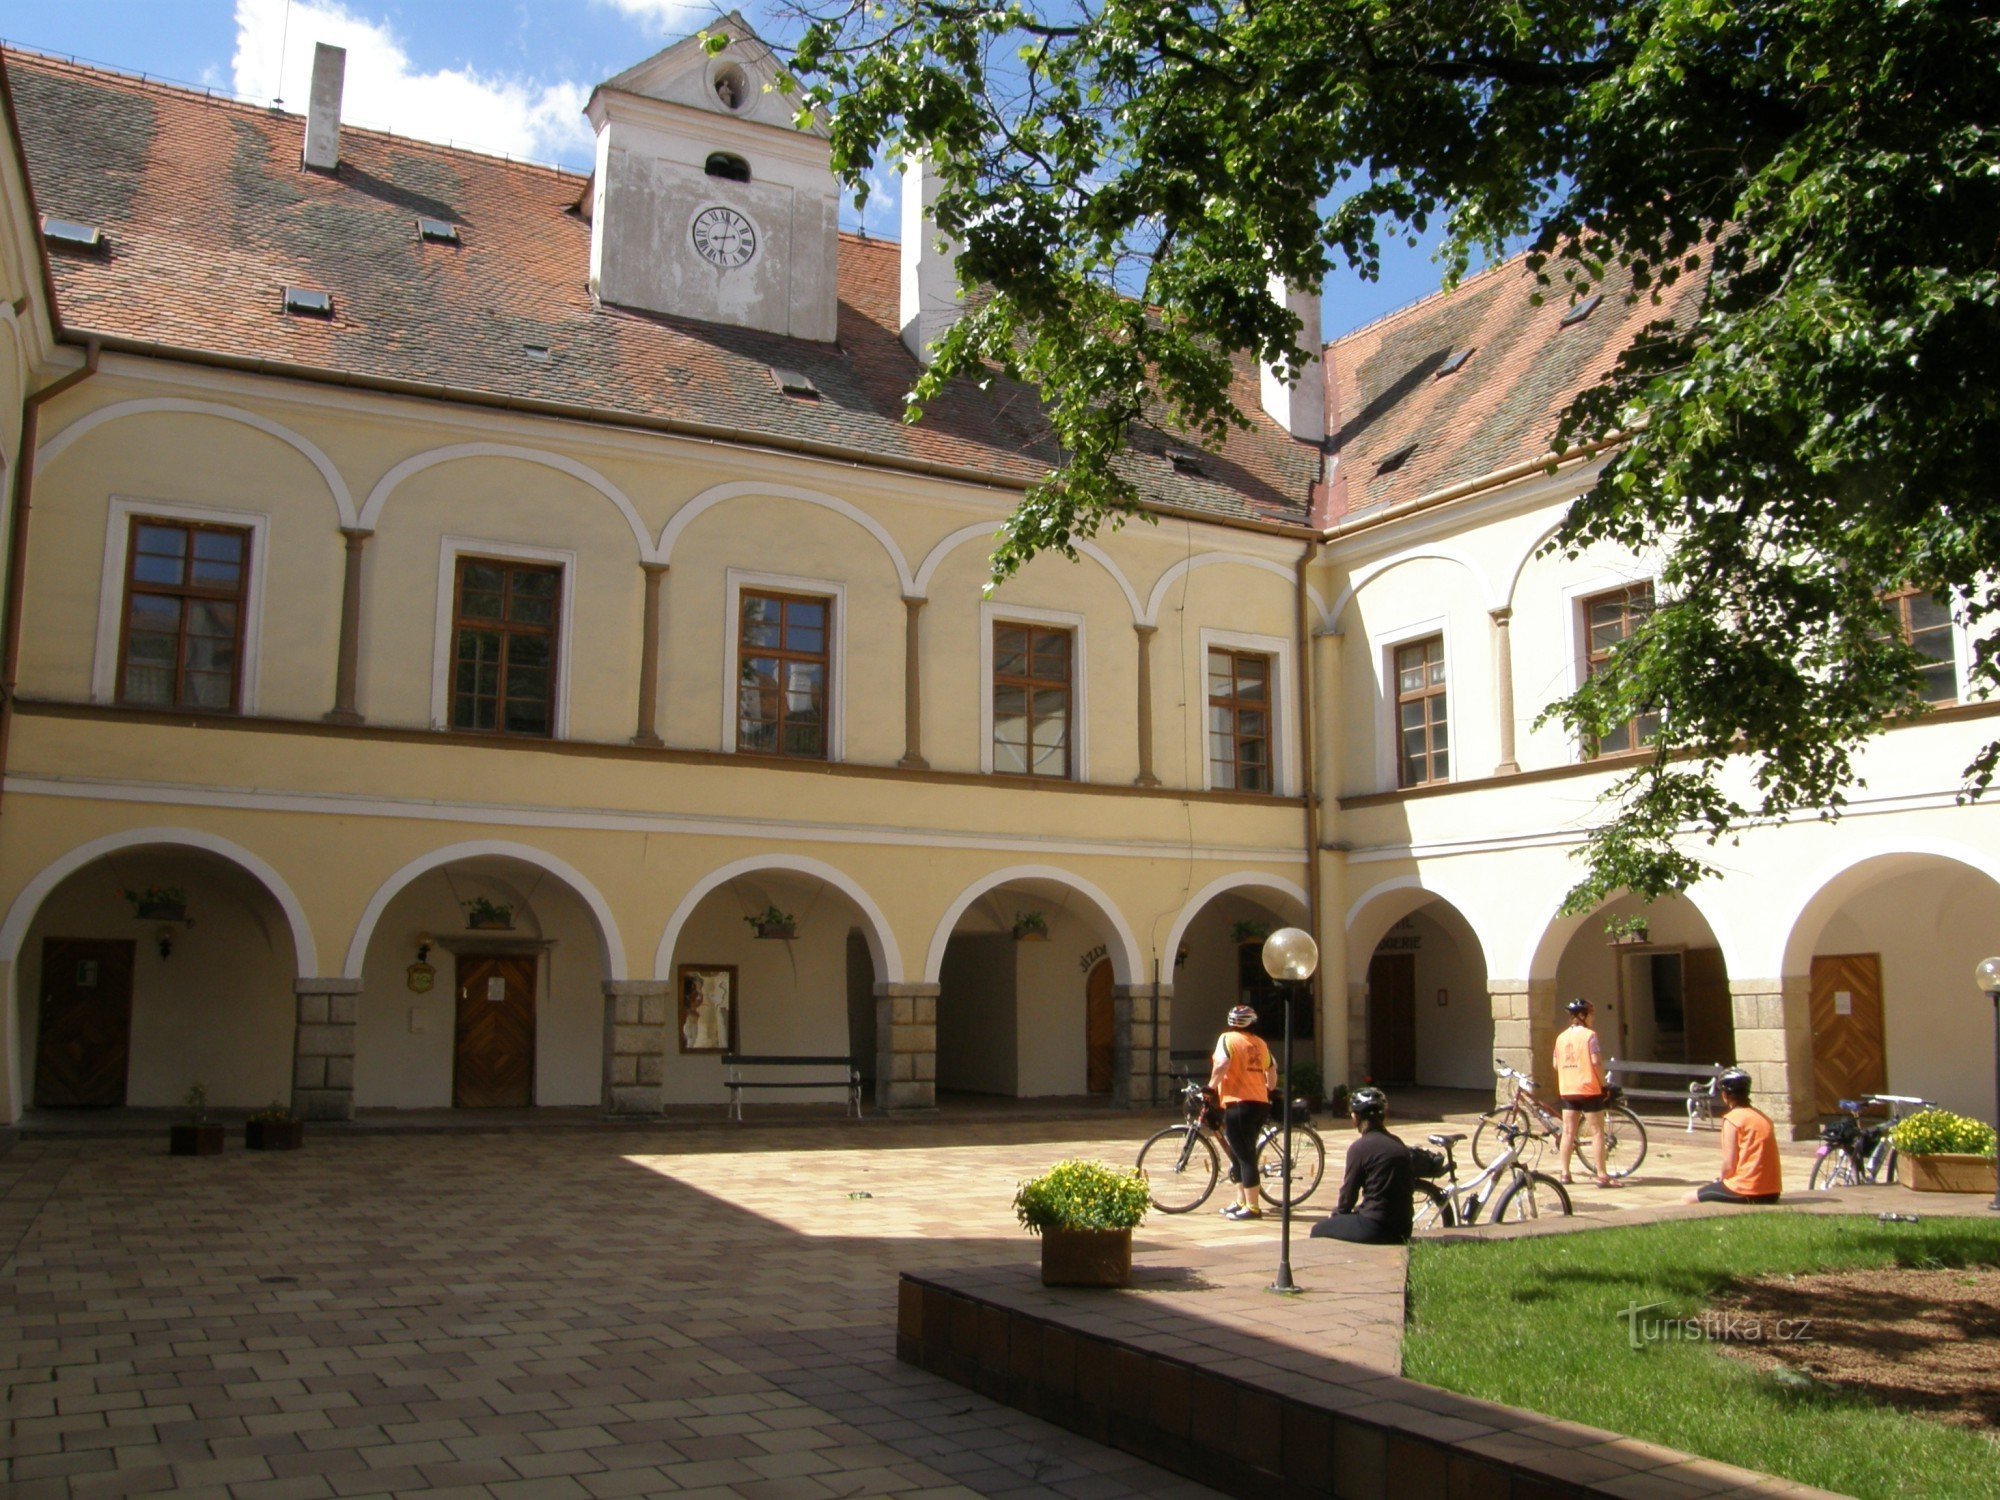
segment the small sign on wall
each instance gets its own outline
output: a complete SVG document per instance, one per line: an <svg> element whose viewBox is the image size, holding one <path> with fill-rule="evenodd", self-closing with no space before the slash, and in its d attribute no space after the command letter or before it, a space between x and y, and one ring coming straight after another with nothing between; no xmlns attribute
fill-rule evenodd
<svg viewBox="0 0 2000 1500"><path fill-rule="evenodd" d="M486 982L486 998L489 1003L503 1003L506 998L506 981L504 977L495 975L488 978Z"/></svg>
<svg viewBox="0 0 2000 1500"><path fill-rule="evenodd" d="M1851 1016L1853 1012L1853 1000L1851 991L1840 990L1835 992L1833 996L1833 1008L1835 1016Z"/></svg>

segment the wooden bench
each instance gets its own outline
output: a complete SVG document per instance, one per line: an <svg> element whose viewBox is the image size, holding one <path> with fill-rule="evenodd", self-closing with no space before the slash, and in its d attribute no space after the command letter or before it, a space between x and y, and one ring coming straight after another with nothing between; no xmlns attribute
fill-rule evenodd
<svg viewBox="0 0 2000 1500"><path fill-rule="evenodd" d="M742 1091L753 1089L844 1089L854 1118L862 1118L862 1076L848 1056L804 1056L725 1054L721 1060L728 1071L724 1084L729 1093L728 1120L742 1122ZM743 1069L807 1069L818 1069L824 1075L839 1074L809 1079L784 1078L780 1079L744 1078Z"/></svg>
<svg viewBox="0 0 2000 1500"><path fill-rule="evenodd" d="M1621 1088L1626 1098L1681 1103L1687 1112L1687 1131L1692 1132L1697 1121L1714 1123L1718 1081L1729 1068L1722 1064L1705 1065L1664 1063L1612 1058L1607 1066L1606 1081ZM1632 1087L1621 1080L1632 1075L1647 1078L1678 1081L1675 1087Z"/></svg>

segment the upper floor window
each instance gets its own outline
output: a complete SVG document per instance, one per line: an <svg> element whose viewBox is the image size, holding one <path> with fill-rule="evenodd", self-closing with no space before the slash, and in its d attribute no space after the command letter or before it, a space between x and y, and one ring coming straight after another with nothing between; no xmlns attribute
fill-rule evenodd
<svg viewBox="0 0 2000 1500"><path fill-rule="evenodd" d="M995 621L993 645L993 767L998 773L1064 778L1072 775L1071 743L1073 635L1070 629Z"/></svg>
<svg viewBox="0 0 2000 1500"><path fill-rule="evenodd" d="M827 707L833 601L827 598L743 589L739 598L737 747L739 751L811 759L827 759Z"/></svg>
<svg viewBox="0 0 2000 1500"><path fill-rule="evenodd" d="M1895 619L1900 636L1925 662L1920 668L1922 701L1935 705L1952 704L1957 698L1956 660L1951 610L1935 595L1915 588L1884 595L1882 601Z"/></svg>
<svg viewBox="0 0 2000 1500"><path fill-rule="evenodd" d="M240 705L245 605L250 565L250 529L134 516L128 550L123 640L119 660L118 700L146 706L233 711Z"/></svg>
<svg viewBox="0 0 2000 1500"><path fill-rule="evenodd" d="M553 733L561 567L461 556L456 573L450 725L455 730L548 737Z"/></svg>
<svg viewBox="0 0 2000 1500"><path fill-rule="evenodd" d="M1208 697L1210 781L1213 788L1263 792L1272 791L1271 656L1264 653L1213 648L1208 652Z"/></svg>
<svg viewBox="0 0 2000 1500"><path fill-rule="evenodd" d="M1604 670L1621 644L1631 637L1653 610L1654 597L1652 583L1644 582L1586 598L1582 603L1587 643L1586 672L1592 678ZM1643 713L1606 732L1590 749L1590 754L1609 754L1642 749L1656 738L1659 726L1658 713Z"/></svg>
<svg viewBox="0 0 2000 1500"><path fill-rule="evenodd" d="M1399 786L1410 787L1449 780L1449 749L1447 679L1443 636L1436 635L1394 647L1396 694Z"/></svg>

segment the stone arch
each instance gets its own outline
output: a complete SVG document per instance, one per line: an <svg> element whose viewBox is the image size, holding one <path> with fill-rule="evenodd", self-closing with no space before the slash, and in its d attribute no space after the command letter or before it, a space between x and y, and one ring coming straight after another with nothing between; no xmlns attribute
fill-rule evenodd
<svg viewBox="0 0 2000 1500"><path fill-rule="evenodd" d="M857 882L839 869L811 857L775 853L746 857L715 870L695 884L671 913L655 952L654 977L662 981L671 978L674 953L682 930L702 900L732 879L760 871L785 871L815 877L847 896L864 916L863 934L873 960L878 983L903 983L902 959L895 935L879 906Z"/></svg>
<svg viewBox="0 0 2000 1500"><path fill-rule="evenodd" d="M1155 585L1140 616L1135 616L1135 624L1156 625L1159 611L1172 584L1194 571L1211 566L1232 565L1252 568L1271 573L1284 580L1288 587L1296 587L1297 579L1293 569L1272 559L1233 553L1204 553L1178 560L1165 571ZM1308 585L1307 594L1324 625L1328 619L1326 607L1317 590Z"/></svg>
<svg viewBox="0 0 2000 1500"><path fill-rule="evenodd" d="M1853 896L1878 880L1938 859L1967 868L2000 885L2000 860L1981 850L1952 841L1919 837L1867 845L1840 855L1817 869L1772 931L1773 949L1759 957L1769 965L1756 971L1762 977L1778 977L1802 974L1809 968L1813 948L1828 918Z"/></svg>
<svg viewBox="0 0 2000 1500"><path fill-rule="evenodd" d="M452 863L483 856L514 859L541 868L564 882L591 911L603 950L602 963L605 978L613 981L627 979L625 952L614 915L596 886L567 862L530 845L500 840L473 840L434 850L409 862L380 885L365 908L348 949L342 973L349 979L361 979L374 929L392 899L419 876Z"/></svg>
<svg viewBox="0 0 2000 1500"><path fill-rule="evenodd" d="M500 458L535 464L566 474L596 491L618 509L632 532L641 561L654 561L647 529L629 496L595 469L564 455L540 449L498 443L468 443L433 449L409 457L391 468L375 485L360 511L359 527L373 530L392 493L406 480L423 471L449 462L475 458Z"/></svg>
<svg viewBox="0 0 2000 1500"><path fill-rule="evenodd" d="M344 479L325 451L293 430L256 413L218 403L180 398L147 398L111 404L85 414L48 439L38 450L38 464L50 465L91 430L124 417L167 412L209 416L251 427L295 449L314 466L325 482L335 504L341 526L350 528L370 523L357 519L352 496Z"/></svg>
<svg viewBox="0 0 2000 1500"><path fill-rule="evenodd" d="M787 499L824 508L857 523L876 540L890 559L905 596L918 596L922 591L899 546L879 521L848 501L826 493L795 486L742 480L715 486L685 503L664 526L650 560L671 563L673 549L684 530L708 510L740 498L755 497Z"/></svg>
<svg viewBox="0 0 2000 1500"><path fill-rule="evenodd" d="M1192 896L1181 908L1174 918L1165 941L1158 950L1164 960L1176 954L1190 923L1215 898L1233 891L1264 892L1277 895L1291 902L1303 911L1310 912L1310 903L1305 890L1294 882L1281 877L1258 871L1241 871L1218 877Z"/></svg>
<svg viewBox="0 0 2000 1500"><path fill-rule="evenodd" d="M1453 889L1424 876L1408 875L1394 878L1370 888L1350 906L1345 918L1350 982L1365 982L1369 961L1379 943L1395 923L1434 900L1451 906L1470 930L1490 968L1497 947L1477 914L1478 908Z"/></svg>
<svg viewBox="0 0 2000 1500"><path fill-rule="evenodd" d="M928 598L929 584L937 569L951 553L972 540L996 537L999 527L984 523L975 523L953 532L936 544L926 556L913 581L912 593ZM1095 542L1079 539L1075 544L1077 551L1102 567L1119 587L1128 602L1135 623L1145 623L1144 609L1132 584L1112 558Z"/></svg>
<svg viewBox="0 0 2000 1500"><path fill-rule="evenodd" d="M64 879L97 859L126 850L145 847L182 847L200 850L224 858L257 880L279 905L289 929L298 977L316 977L318 966L316 942L302 906L289 884L265 860L234 842L200 830L174 827L147 827L106 835L76 848L47 865L20 891L0 926L0 961L15 963L21 945L43 901Z"/></svg>
<svg viewBox="0 0 2000 1500"><path fill-rule="evenodd" d="M1531 935L1518 965L1517 978L1553 982L1562 956L1572 939L1593 916L1610 902L1601 903L1588 914L1566 918L1560 914L1564 898L1560 895L1546 904L1540 918L1526 929ZM1698 898L1694 891L1679 893L1707 925L1722 953L1728 973L1749 975L1754 967L1747 963L1727 921L1722 917L1720 897L1712 887Z"/></svg>
<svg viewBox="0 0 2000 1500"><path fill-rule="evenodd" d="M1367 584L1400 565L1423 560L1445 561L1463 568L1476 582L1485 608L1489 611L1497 606L1495 593L1485 569L1470 555L1457 549L1434 545L1426 545L1402 552L1357 570L1325 616L1327 632L1338 632L1345 609Z"/></svg>
<svg viewBox="0 0 2000 1500"><path fill-rule="evenodd" d="M944 963L945 951L957 923L974 901L988 892L1009 883L1031 880L1054 882L1072 890L1090 902L1110 928L1112 940L1106 944L1117 984L1140 983L1143 967L1140 951L1130 928L1116 904L1094 883L1055 866L1021 865L993 872L974 881L951 902L934 932L926 955L923 983L938 984Z"/></svg>

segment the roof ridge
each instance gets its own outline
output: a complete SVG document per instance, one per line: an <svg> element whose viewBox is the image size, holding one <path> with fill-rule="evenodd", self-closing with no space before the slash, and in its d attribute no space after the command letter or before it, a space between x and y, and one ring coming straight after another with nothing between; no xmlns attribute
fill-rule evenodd
<svg viewBox="0 0 2000 1500"><path fill-rule="evenodd" d="M107 80L265 119L278 118L305 122L306 115L214 88L82 59L73 55L53 53L0 40L0 63L17 58L31 59L46 67ZM459 144L438 141L344 120L340 123L343 135L351 133L381 141L473 159L498 166L523 168L584 183L590 175L555 164Z"/></svg>

